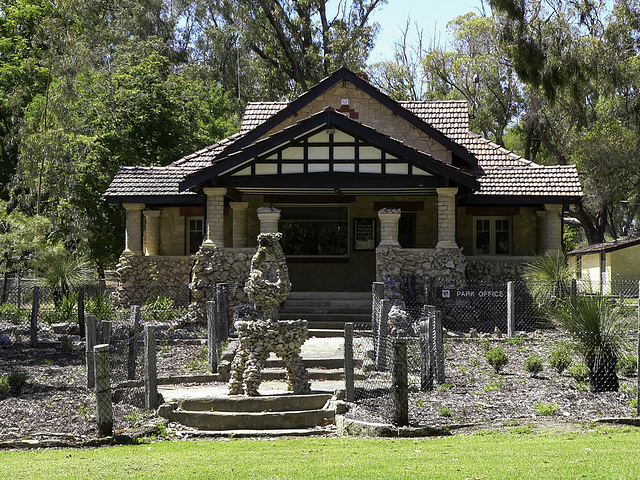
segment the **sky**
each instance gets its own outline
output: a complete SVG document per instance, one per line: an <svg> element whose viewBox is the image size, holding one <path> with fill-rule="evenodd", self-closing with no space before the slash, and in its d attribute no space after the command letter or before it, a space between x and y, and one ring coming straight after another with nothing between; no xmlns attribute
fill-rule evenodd
<svg viewBox="0 0 640 480"><path fill-rule="evenodd" d="M395 41L401 38L401 33L409 17L411 26L410 30L411 38L415 38L416 29L414 23L418 24L419 29L423 30L423 40L428 45L432 39L440 40L443 47L446 39L446 24L458 16L471 11L479 13L482 5L481 0L388 0L388 3L374 12L373 20L381 25L376 42L376 45L369 58L369 64L384 60L389 60L393 57ZM487 5L487 12L491 11Z"/></svg>

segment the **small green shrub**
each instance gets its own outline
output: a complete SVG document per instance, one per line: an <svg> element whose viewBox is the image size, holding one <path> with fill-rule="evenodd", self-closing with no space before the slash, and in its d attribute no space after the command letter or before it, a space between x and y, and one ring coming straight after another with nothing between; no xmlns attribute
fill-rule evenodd
<svg viewBox="0 0 640 480"><path fill-rule="evenodd" d="M536 402L534 405L536 412L540 415L548 416L553 415L559 410L559 406L554 403L546 403Z"/></svg>
<svg viewBox="0 0 640 480"><path fill-rule="evenodd" d="M551 352L549 362L549 366L553 369L559 374L562 374L563 371L568 368L571 363L572 359L571 352L566 346L562 345L554 348Z"/></svg>
<svg viewBox="0 0 640 480"><path fill-rule="evenodd" d="M444 383L440 386L440 390L443 392L453 387L455 385L451 383Z"/></svg>
<svg viewBox="0 0 640 480"><path fill-rule="evenodd" d="M1 376L0 379L0 398L4 398L8 394L10 387L8 379L6 376Z"/></svg>
<svg viewBox="0 0 640 480"><path fill-rule="evenodd" d="M494 369L496 374L500 373L500 371L508 362L508 357L504 351L501 347L496 347L486 352L485 357L487 361Z"/></svg>
<svg viewBox="0 0 640 480"><path fill-rule="evenodd" d="M142 316L144 320L155 322L170 322L176 320L182 316L182 312L171 298L163 296L159 296L155 300L149 299L147 300L142 308Z"/></svg>
<svg viewBox="0 0 640 480"><path fill-rule="evenodd" d="M25 322L27 319L27 311L21 309L15 305L9 303L0 304L0 319L6 319L14 325L18 325Z"/></svg>
<svg viewBox="0 0 640 480"><path fill-rule="evenodd" d="M586 365L582 362L578 362L569 367L568 371L571 376L576 382L580 383L585 382L589 375L589 371Z"/></svg>
<svg viewBox="0 0 640 480"><path fill-rule="evenodd" d="M447 417L451 417L453 416L453 412L451 410L444 406L440 406L439 408L438 406L438 413L440 416Z"/></svg>
<svg viewBox="0 0 640 480"><path fill-rule="evenodd" d="M12 391L18 394L22 391L22 389L26 382L26 375L22 373L14 372L9 375L8 379L8 383Z"/></svg>
<svg viewBox="0 0 640 480"><path fill-rule="evenodd" d="M628 377L635 375L637 368L637 360L635 356L627 354L619 356L616 368L619 374L623 376Z"/></svg>
<svg viewBox="0 0 640 480"><path fill-rule="evenodd" d="M480 346L484 349L482 350L489 351L491 348L491 342L489 338L482 338L479 342Z"/></svg>
<svg viewBox="0 0 640 480"><path fill-rule="evenodd" d="M501 389L504 385L502 381L499 381L495 383L490 383L486 385L485 384L484 390L488 392L491 391L496 391Z"/></svg>
<svg viewBox="0 0 640 480"><path fill-rule="evenodd" d="M85 310L92 315L102 320L111 320L115 314L115 308L108 295L100 292L99 292L93 297L88 297L85 306Z"/></svg>
<svg viewBox="0 0 640 480"><path fill-rule="evenodd" d="M535 377L541 372L543 371L543 363L539 356L534 355L529 357L525 361L525 370L530 373Z"/></svg>
<svg viewBox="0 0 640 480"><path fill-rule="evenodd" d="M510 338L506 340L506 344L511 345L518 346L522 346L524 343L525 339L521 336L517 335L516 337Z"/></svg>

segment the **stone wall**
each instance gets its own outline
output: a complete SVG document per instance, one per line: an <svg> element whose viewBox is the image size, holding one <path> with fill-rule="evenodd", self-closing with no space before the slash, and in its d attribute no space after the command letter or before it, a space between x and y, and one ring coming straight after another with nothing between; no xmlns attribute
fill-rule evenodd
<svg viewBox="0 0 640 480"><path fill-rule="evenodd" d="M515 281L522 280L522 275L526 264L531 261L533 257L467 257L466 275L468 282L476 282L505 283L509 281Z"/></svg>
<svg viewBox="0 0 640 480"><path fill-rule="evenodd" d="M170 297L179 305L188 305L190 300L190 292L185 286L189 284L194 258L182 256L158 256L122 255L117 266L116 272L120 280L120 285L113 294L113 298L116 304L126 306L145 303L147 298L152 298L159 295Z"/></svg>

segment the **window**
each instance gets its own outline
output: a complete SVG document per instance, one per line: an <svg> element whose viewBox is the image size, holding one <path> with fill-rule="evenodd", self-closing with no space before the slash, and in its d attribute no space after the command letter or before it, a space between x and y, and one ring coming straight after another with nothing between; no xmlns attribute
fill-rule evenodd
<svg viewBox="0 0 640 480"><path fill-rule="evenodd" d="M348 206L318 205L280 205L276 207L281 210L281 216L279 222L279 230L283 235L281 243L285 255L294 256L348 256Z"/></svg>
<svg viewBox="0 0 640 480"><path fill-rule="evenodd" d="M509 255L511 251L511 217L474 217L474 251L475 255Z"/></svg>
<svg viewBox="0 0 640 480"><path fill-rule="evenodd" d="M204 236L204 217L187 217L187 238L188 254L192 255L197 253L202 243Z"/></svg>

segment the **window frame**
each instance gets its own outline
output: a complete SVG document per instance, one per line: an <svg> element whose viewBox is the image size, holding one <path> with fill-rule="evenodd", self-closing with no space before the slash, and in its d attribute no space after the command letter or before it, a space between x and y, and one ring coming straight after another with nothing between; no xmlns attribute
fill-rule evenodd
<svg viewBox="0 0 640 480"><path fill-rule="evenodd" d="M473 216L473 251L475 256L489 255L490 256L508 256L512 255L513 247L513 216ZM509 246L508 253L496 253L496 223L499 221L508 221L508 238ZM486 221L489 220L489 253L478 252L477 237L478 233L477 224L478 221Z"/></svg>
<svg viewBox="0 0 640 480"><path fill-rule="evenodd" d="M272 205L282 212L288 208L286 207L294 207L298 209L303 208L307 208L311 209L321 207L332 207L344 209L346 216L344 223L346 230L346 235L344 241L345 254L289 254L285 253L286 258L305 259L348 259L351 253L350 242L352 228L350 224L351 218L348 204L341 203L329 204L320 203L316 204L294 204L296 203L286 204L281 204ZM281 223L288 220L282 220L282 214L278 224L278 231L284 233ZM322 223L319 221L311 221L307 219L307 223ZM328 219L327 223L333 220Z"/></svg>
<svg viewBox="0 0 640 480"><path fill-rule="evenodd" d="M192 256L198 253L196 249L196 252L191 252L191 248L192 232L196 232L199 230L191 230L190 223L192 221L201 221L202 225L201 236L199 245L201 245L204 239L205 227L204 216L186 216L185 219L185 233L186 238L185 247L186 255Z"/></svg>

